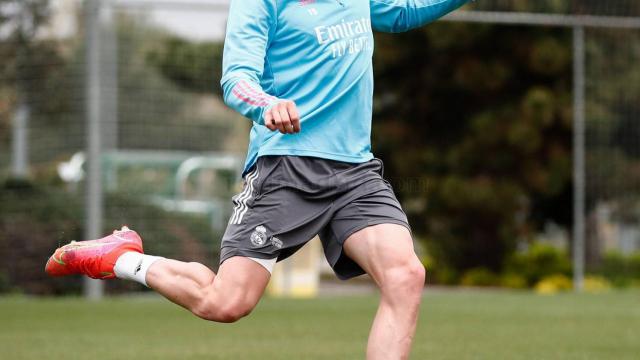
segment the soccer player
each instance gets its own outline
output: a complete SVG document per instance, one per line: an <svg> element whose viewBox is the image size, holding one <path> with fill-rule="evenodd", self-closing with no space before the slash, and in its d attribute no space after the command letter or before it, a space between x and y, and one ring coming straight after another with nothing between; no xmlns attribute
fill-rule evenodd
<svg viewBox="0 0 640 360"><path fill-rule="evenodd" d="M367 359L407 359L414 336L426 271L415 254L407 219L388 182L383 179L383 163L372 155L370 148L373 83L372 57L374 46L372 31L401 32L424 25L465 4L469 0L232 0L224 50L222 86L226 104L253 121L249 148L244 171L244 190L232 199L235 207L222 240L220 265L218 275L202 264L176 261L144 254L141 239L136 232L125 227L100 240L73 242L56 250L46 265L46 271L53 276L81 273L97 279L121 278L136 281L149 287L201 318L219 322L233 322L248 314L256 305L263 293L275 262L291 256L315 235L319 235L328 261L339 278L348 279L367 272L381 290L381 301L370 333L367 351Z"/></svg>

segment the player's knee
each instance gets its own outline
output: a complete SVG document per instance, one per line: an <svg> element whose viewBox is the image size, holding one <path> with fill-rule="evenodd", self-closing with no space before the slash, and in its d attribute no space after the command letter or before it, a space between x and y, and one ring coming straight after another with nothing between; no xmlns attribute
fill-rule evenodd
<svg viewBox="0 0 640 360"><path fill-rule="evenodd" d="M411 289L415 293L421 294L424 288L426 277L426 272L423 264L416 258L410 262L411 263L406 265L406 273L407 277L405 280L407 287Z"/></svg>
<svg viewBox="0 0 640 360"><path fill-rule="evenodd" d="M382 285L383 289L383 293L385 293L389 296L401 299L414 299L421 296L425 281L426 272L424 267L417 258L406 262L399 266L393 267L388 270L384 277L385 281Z"/></svg>
<svg viewBox="0 0 640 360"><path fill-rule="evenodd" d="M246 316L253 310L254 305L242 299L238 299L234 300L230 299L222 303L214 303L208 300L204 300L192 310L195 315L205 320L226 323L233 323Z"/></svg>
<svg viewBox="0 0 640 360"><path fill-rule="evenodd" d="M233 323L250 314L254 307L254 305L248 302L244 301L233 301L235 302L230 302L221 306L219 314L220 322L229 323Z"/></svg>
<svg viewBox="0 0 640 360"><path fill-rule="evenodd" d="M193 314L202 319L207 320L215 321L215 315L216 311L213 305L210 301L204 299L200 301L199 300L198 304L190 308Z"/></svg>

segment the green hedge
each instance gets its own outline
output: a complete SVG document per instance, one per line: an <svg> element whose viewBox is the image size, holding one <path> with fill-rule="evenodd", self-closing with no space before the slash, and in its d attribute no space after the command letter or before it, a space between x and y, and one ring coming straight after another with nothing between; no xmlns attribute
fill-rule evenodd
<svg viewBox="0 0 640 360"><path fill-rule="evenodd" d="M620 287L636 286L640 285L640 251L630 255L624 255L618 252L609 252L604 255L600 267L595 272L602 275L612 282L613 286Z"/></svg>
<svg viewBox="0 0 640 360"><path fill-rule="evenodd" d="M55 248L70 241L83 239L84 225L83 197L58 188L37 186L26 182L7 182L0 187L0 259L0 292L17 292L31 294L59 294L80 293L82 283L80 277L58 278L48 278L43 271L46 261ZM145 252L183 260L202 262L207 265L217 267L220 235L213 232L207 218L171 213L162 210L131 194L112 194L106 196L104 234L123 225L127 225L139 232L144 239ZM127 282L107 282L108 292L118 292L130 289L143 289L139 285Z"/></svg>
<svg viewBox="0 0 640 360"><path fill-rule="evenodd" d="M516 253L506 261L505 270L507 273L518 274L525 278L528 286L533 286L541 280L547 277L560 274L571 278L572 270L572 264L566 251L557 248L548 244L540 243L534 243L525 251Z"/></svg>

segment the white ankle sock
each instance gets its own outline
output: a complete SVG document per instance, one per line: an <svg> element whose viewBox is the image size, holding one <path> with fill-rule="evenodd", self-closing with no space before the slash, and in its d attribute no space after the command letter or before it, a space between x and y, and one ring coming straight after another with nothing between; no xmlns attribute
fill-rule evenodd
<svg viewBox="0 0 640 360"><path fill-rule="evenodd" d="M117 278L123 279L132 280L147 286L146 277L147 272L150 266L156 261L165 258L155 256L147 255L136 252L126 252L117 259L114 267L114 271Z"/></svg>

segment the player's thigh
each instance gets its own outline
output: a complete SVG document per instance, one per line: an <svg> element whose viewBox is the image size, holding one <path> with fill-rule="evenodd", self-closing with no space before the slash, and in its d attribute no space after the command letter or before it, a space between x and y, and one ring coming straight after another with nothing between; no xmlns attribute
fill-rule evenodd
<svg viewBox="0 0 640 360"><path fill-rule="evenodd" d="M344 245L344 250L347 255L367 272L380 286L387 282L390 274L408 269L414 269L419 265L419 261L415 253L413 243L410 232L405 226L394 224L380 224L367 227L356 232L347 238Z"/></svg>
<svg viewBox="0 0 640 360"><path fill-rule="evenodd" d="M245 305L256 305L264 292L270 278L270 273L264 267L253 260L246 257L234 256L224 261L221 265L213 283L217 293L221 294L228 302L239 302Z"/></svg>

